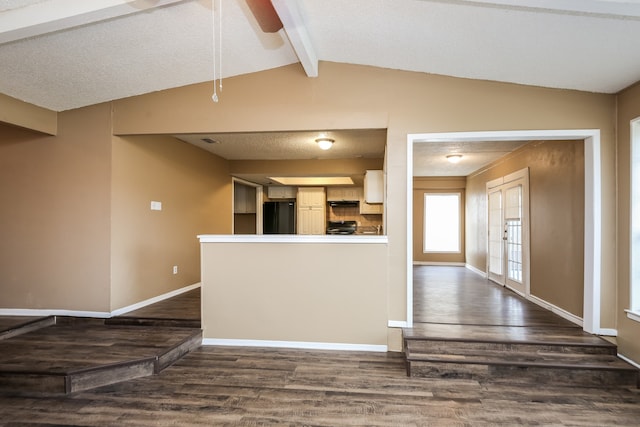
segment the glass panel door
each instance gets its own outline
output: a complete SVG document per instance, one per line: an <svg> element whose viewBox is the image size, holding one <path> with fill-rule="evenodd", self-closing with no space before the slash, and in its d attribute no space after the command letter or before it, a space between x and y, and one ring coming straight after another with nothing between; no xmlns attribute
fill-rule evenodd
<svg viewBox="0 0 640 427"><path fill-rule="evenodd" d="M492 182L493 186L487 188L488 214L488 237L487 262L488 278L517 292L526 295L528 290L528 170L521 171L503 178L497 182Z"/></svg>
<svg viewBox="0 0 640 427"><path fill-rule="evenodd" d="M505 285L521 293L525 293L523 281L523 259L522 255L523 243L523 228L522 213L523 209L522 190L522 184L515 185L507 184L504 190L506 198L505 217L505 239L506 263L507 275Z"/></svg>

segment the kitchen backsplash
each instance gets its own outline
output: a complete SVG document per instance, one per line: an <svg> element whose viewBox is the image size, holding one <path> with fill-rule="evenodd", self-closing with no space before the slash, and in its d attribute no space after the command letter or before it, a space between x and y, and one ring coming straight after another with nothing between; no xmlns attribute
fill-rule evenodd
<svg viewBox="0 0 640 427"><path fill-rule="evenodd" d="M331 221L355 220L358 224L358 228L361 229L369 228L374 229L378 226L382 226L382 214L360 214L359 207L331 207L329 206L327 210L327 219Z"/></svg>

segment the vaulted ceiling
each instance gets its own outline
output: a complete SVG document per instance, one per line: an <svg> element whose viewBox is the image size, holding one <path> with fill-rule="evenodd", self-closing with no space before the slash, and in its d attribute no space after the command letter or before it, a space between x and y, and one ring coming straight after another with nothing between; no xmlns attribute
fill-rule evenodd
<svg viewBox="0 0 640 427"><path fill-rule="evenodd" d="M640 79L640 5L637 1L604 0L274 0L279 10L298 18L285 23L285 29L275 33L261 32L245 0L221 0L213 0L215 13L222 16L222 51L217 53L222 60L222 76L227 77L260 71L298 62L301 57L311 55L307 62L330 61L471 78L607 93L615 93ZM212 0L0 0L0 92L21 100L57 111L65 110L129 96L211 80L213 75ZM296 43L293 37L306 37L307 43Z"/></svg>
<svg viewBox="0 0 640 427"><path fill-rule="evenodd" d="M300 62L300 70L312 78L317 75L318 61L329 61L478 79L605 93L615 93L640 80L640 1L625 0L271 0L284 24L284 29L274 33L263 33L245 0L0 0L0 93L55 111L62 111L135 95L213 80L214 54L223 78L271 69ZM496 154L508 148L502 144ZM488 159L489 152L477 156Z"/></svg>

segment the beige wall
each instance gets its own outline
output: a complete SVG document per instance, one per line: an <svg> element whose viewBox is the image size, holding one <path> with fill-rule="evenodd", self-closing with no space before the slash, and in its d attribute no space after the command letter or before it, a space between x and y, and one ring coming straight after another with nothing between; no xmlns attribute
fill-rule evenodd
<svg viewBox="0 0 640 427"><path fill-rule="evenodd" d="M49 136L6 125L0 125L0 222L3 236L0 252L0 308L43 309L107 312L198 282L200 278L200 255L197 233L229 233L231 229L231 179L226 161L171 137L112 137L109 103L59 113L58 136ZM153 212L149 210L150 200L163 201L162 212ZM179 275L172 275L172 265L179 265Z"/></svg>
<svg viewBox="0 0 640 427"><path fill-rule="evenodd" d="M56 112L21 101L0 93L0 123L5 123L40 132L51 135L57 135L58 116Z"/></svg>
<svg viewBox="0 0 640 427"><path fill-rule="evenodd" d="M616 298L616 205L615 96L522 86L351 65L321 62L319 78L308 79L297 64L263 72L226 79L224 96L218 104L210 101L210 82L144 95L113 102L113 131L116 135L323 129L388 128L385 164L387 183L386 230L389 240L387 263L388 275L388 319L405 320L406 312L407 217L407 134L430 132L541 129L600 129L602 148L602 295L605 305ZM117 306L134 297L130 294L117 303L110 301L109 277L110 235L110 133L109 106L97 106L59 114L59 137L50 139L34 136L14 135L2 128L2 163L22 165L22 171L9 176L11 168L3 168L2 196L19 204L3 214L10 224L23 227L26 233L11 230L9 243L2 251L22 253L8 258L19 263L3 279L2 292L11 295L10 305L30 308L43 306L40 300L55 303L58 299L67 307L102 310ZM36 251L42 272L26 271L33 265L22 236L44 239L49 242L51 233L82 236ZM44 213L37 213L41 199L56 207L53 211L57 227L43 227ZM43 279L46 271L48 284L20 287L14 283ZM604 315L603 327L615 327L615 316ZM72 262L62 265L60 258L77 258L86 262L82 265ZM31 212L32 217L21 217L17 212ZM24 139L19 147L9 142ZM45 187L46 191L39 191L34 182ZM637 97L630 92L620 99ZM63 176L64 185L56 185ZM14 176L24 178L19 184ZM25 176L27 169L33 176Z"/></svg>
<svg viewBox="0 0 640 427"><path fill-rule="evenodd" d="M202 274L203 338L208 339L221 339L332 343L387 346L386 287L386 266L387 244L313 243L235 243L202 243ZM322 262L333 262L330 269Z"/></svg>
<svg viewBox="0 0 640 427"><path fill-rule="evenodd" d="M539 141L531 143L468 177L467 184L468 231L471 236L468 240L468 263L481 271L486 271L487 220L486 187L487 182L529 166L530 232L530 282L531 294L567 311L579 317L583 316L584 276L584 141ZM604 309L612 316L611 305L605 305Z"/></svg>
<svg viewBox="0 0 640 427"><path fill-rule="evenodd" d="M111 310L118 309L179 288L200 282L200 249L197 234L231 234L231 196L232 183L227 161L184 142L168 136L113 137L112 223L111 244ZM162 211L150 211L150 201L162 201ZM178 265L178 274L174 275L172 269L174 265Z"/></svg>
<svg viewBox="0 0 640 427"><path fill-rule="evenodd" d="M407 134L430 132L542 129L600 129L602 146L602 208L603 228L602 291L605 296L615 295L615 240L609 237L615 235L615 97L610 95L541 88L483 81L479 81L361 66L320 62L319 78L307 78L298 64L253 74L226 79L224 96L218 104L210 101L210 82L114 101L114 133L119 134L260 131L326 129L387 128L386 173L387 182L386 233L389 237L388 269L389 273L389 320L406 320L407 212ZM613 319L603 319L604 327L613 325Z"/></svg>
<svg viewBox="0 0 640 427"><path fill-rule="evenodd" d="M8 126L0 127L0 236L0 308L60 309L90 311L108 311L110 301L109 284L111 163L110 110L108 103L96 106L59 113L58 137L47 136Z"/></svg>
<svg viewBox="0 0 640 427"><path fill-rule="evenodd" d="M631 187L630 160L631 156L630 121L640 116L640 85L637 84L621 92L618 96L618 226L617 234L618 238L618 264L617 268L618 276L618 291L616 308L619 352L624 355L636 361L640 361L640 323L627 318L624 310L630 308L630 236L631 232L630 225L630 201Z"/></svg>
<svg viewBox="0 0 640 427"><path fill-rule="evenodd" d="M461 263L465 263L465 195L466 177L413 177L413 262ZM456 193L460 194L461 206L460 218L461 244L461 252L458 254L440 253L423 253L424 241L424 195L427 193Z"/></svg>

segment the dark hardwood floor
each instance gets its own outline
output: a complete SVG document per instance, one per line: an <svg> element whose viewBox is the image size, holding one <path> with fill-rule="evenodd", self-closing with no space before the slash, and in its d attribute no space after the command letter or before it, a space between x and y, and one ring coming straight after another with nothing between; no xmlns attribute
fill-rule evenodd
<svg viewBox="0 0 640 427"><path fill-rule="evenodd" d="M461 379L418 379L405 376L403 358L398 354L262 349L204 347L192 352L158 375L111 385L61 398L28 398L0 395L0 425L146 426L299 425L328 426L359 425L394 426L491 426L500 425L613 426L637 426L640 419L640 395L628 389L618 388L605 389L584 387L485 383Z"/></svg>
<svg viewBox="0 0 640 427"><path fill-rule="evenodd" d="M129 317L148 318L180 319L199 320L201 316L200 287L173 297L127 313L123 316Z"/></svg>
<svg viewBox="0 0 640 427"><path fill-rule="evenodd" d="M413 279L414 291L414 323L436 323L466 325L523 326L580 327L541 307L463 267L435 266L415 266Z"/></svg>
<svg viewBox="0 0 640 427"><path fill-rule="evenodd" d="M170 298L107 320L105 323L113 325L132 325L181 327L194 328L200 328L201 324L201 289L197 288Z"/></svg>
<svg viewBox="0 0 640 427"><path fill-rule="evenodd" d="M378 353L298 350L258 348L202 347L191 352L158 374L62 396L24 397L9 392L0 393L0 426L145 426L302 425L325 426L361 425L390 426L542 426L638 426L640 422L640 392L634 387L596 387L540 382L533 385L514 381L483 381L461 378L415 378L406 376L403 353ZM561 333L564 329L578 334L576 339L582 342L581 330L561 319L538 312L537 307L522 305L508 293L498 297L491 283L484 283L486 296L472 295L448 285L440 290L416 287L416 324L421 327L459 327L454 322L471 326L465 333L483 337L502 325L516 334L526 331L523 324L531 320L534 330L543 331L550 325ZM466 283L473 280L473 273L462 270L450 271ZM444 270L417 272L421 274L445 274Z"/></svg>
<svg viewBox="0 0 640 427"><path fill-rule="evenodd" d="M0 316L0 341L6 339L31 331L34 331L41 328L55 324L55 316Z"/></svg>
<svg viewBox="0 0 640 427"><path fill-rule="evenodd" d="M46 317L16 316L0 316L0 333L8 332L9 331L17 326L36 321L44 319Z"/></svg>

